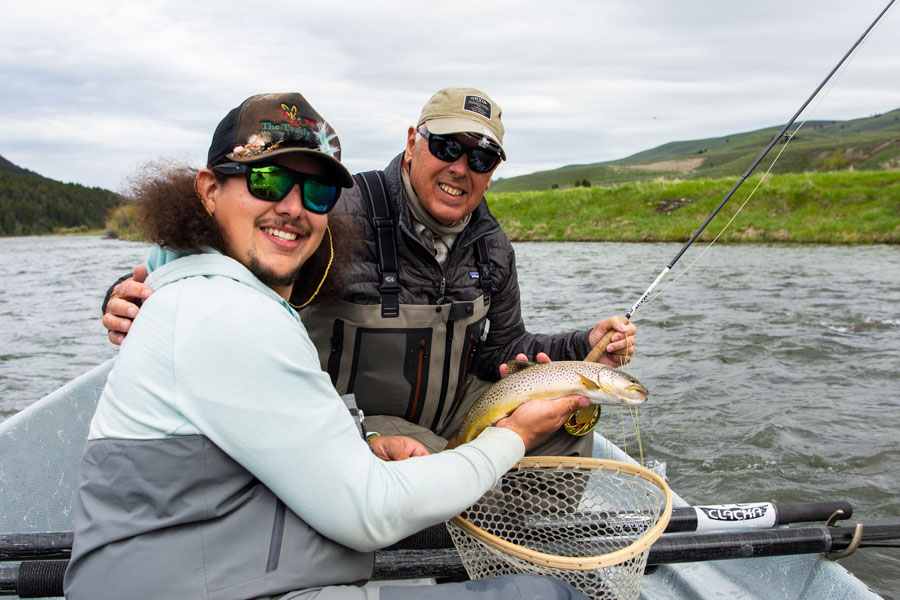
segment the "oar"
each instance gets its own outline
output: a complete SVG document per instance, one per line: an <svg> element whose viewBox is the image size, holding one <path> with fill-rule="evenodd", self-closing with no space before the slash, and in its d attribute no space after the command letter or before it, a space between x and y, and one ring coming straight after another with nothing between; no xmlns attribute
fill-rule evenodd
<svg viewBox="0 0 900 600"><path fill-rule="evenodd" d="M731 529L765 528L791 523L825 521L839 511L841 520L853 515L853 507L847 501L820 501L803 503L745 503L679 507L673 509L666 533ZM68 558L72 552L73 532L30 532L0 534L0 561ZM424 549L450 547L452 543L444 525L440 523L416 533L394 544L390 549ZM601 516L619 530L632 526L638 526L644 516L633 511L608 511ZM573 515L566 515L566 522L544 521L538 525L530 522L529 527L541 526L573 530L586 527L571 524ZM583 517L588 526L597 530L598 513L584 513Z"/></svg>
<svg viewBox="0 0 900 600"><path fill-rule="evenodd" d="M798 528L784 528L738 532L664 534L649 549L647 566L677 563L835 552L849 548L856 532L856 527L838 527L817 526ZM467 579L467 574L454 547L423 550L400 550L376 552L373 580L428 577L459 581ZM863 526L859 547L900 547L900 522L890 523L871 523Z"/></svg>
<svg viewBox="0 0 900 600"><path fill-rule="evenodd" d="M769 528L784 524L845 519L852 516L852 506L843 500L804 503L750 503L711 505L673 508L665 533L756 529ZM561 514L554 517L519 515L510 519L527 529L545 529L566 530L561 535L573 536L588 535L601 530L626 534L643 531L647 526L647 522L657 516L639 511L616 511L612 510Z"/></svg>
<svg viewBox="0 0 900 600"><path fill-rule="evenodd" d="M703 505L673 508L672 514L665 533L762 528L768 528L791 523L826 521L835 516L835 520L851 518L853 512L852 506L845 501L821 501L800 503L773 503L769 502L710 505Z"/></svg>
<svg viewBox="0 0 900 600"><path fill-rule="evenodd" d="M833 517L837 520L852 518L853 509L849 502L843 501L820 501L800 503L747 503L716 505L704 505L689 507L674 508L666 533L730 529L767 528L792 523L826 521Z"/></svg>
<svg viewBox="0 0 900 600"><path fill-rule="evenodd" d="M900 547L900 522L875 522L853 527L835 527L823 526L701 533L664 534L650 548L647 563L649 565L818 553L833 553L844 550L856 543L858 548L875 547ZM432 577L445 580L466 580L467 576L455 548L385 550L376 552L373 580L420 578ZM23 597L36 597L37 589L42 597L60 596L62 592L62 576L66 560L34 560L20 563L8 563L0 565L0 595L19 595Z"/></svg>

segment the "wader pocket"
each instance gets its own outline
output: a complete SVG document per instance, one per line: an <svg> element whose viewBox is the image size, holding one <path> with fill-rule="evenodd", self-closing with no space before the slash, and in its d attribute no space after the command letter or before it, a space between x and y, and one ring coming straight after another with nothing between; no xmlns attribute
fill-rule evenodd
<svg viewBox="0 0 900 600"><path fill-rule="evenodd" d="M397 416L417 424L423 410L429 374L429 355L428 350L431 346L432 329L393 329L361 328L356 331L355 349L347 391L355 394L358 406L367 414L373 414ZM397 373L402 373L402 382L397 381Z"/></svg>
<svg viewBox="0 0 900 600"><path fill-rule="evenodd" d="M458 379L449 414L452 414L461 401L464 390L464 384L467 376L471 368L476 364L481 345L480 339L482 330L485 321L483 320L468 325L465 331L462 351L458 373Z"/></svg>

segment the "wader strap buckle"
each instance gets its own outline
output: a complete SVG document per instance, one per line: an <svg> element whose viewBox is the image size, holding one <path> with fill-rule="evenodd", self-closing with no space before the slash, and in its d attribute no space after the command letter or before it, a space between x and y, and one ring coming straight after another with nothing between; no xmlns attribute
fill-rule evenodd
<svg viewBox="0 0 900 600"><path fill-rule="evenodd" d="M399 316L399 299L398 299L400 288L398 276L397 272L383 272L381 274L381 283L379 287L382 297L382 317L386 317L390 318Z"/></svg>

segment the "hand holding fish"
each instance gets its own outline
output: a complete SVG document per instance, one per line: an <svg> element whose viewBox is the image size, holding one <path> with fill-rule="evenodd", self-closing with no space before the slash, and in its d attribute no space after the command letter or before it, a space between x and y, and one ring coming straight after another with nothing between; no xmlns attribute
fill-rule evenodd
<svg viewBox="0 0 900 600"><path fill-rule="evenodd" d="M542 438L560 428L574 412L590 405L589 397L574 394L557 398L547 399L533 399L522 404L510 415L497 421L495 427L509 428L521 437L525 445L526 450Z"/></svg>
<svg viewBox="0 0 900 600"><path fill-rule="evenodd" d="M535 362L538 364L545 364L551 362L550 356L543 352L539 352L535 357ZM509 365L505 363L499 366L500 378L506 377L510 371ZM525 362L529 361L528 357L523 353L521 353L516 356L515 360Z"/></svg>
<svg viewBox="0 0 900 600"><path fill-rule="evenodd" d="M425 456L430 453L422 443L410 437L404 436L391 436L385 435L375 437L369 441L370 448L377 457L385 461L396 461L415 456Z"/></svg>
<svg viewBox="0 0 900 600"><path fill-rule="evenodd" d="M589 334L589 343L593 349L585 360L595 361L613 367L620 367L630 362L635 349L636 327L625 317L616 316L597 323ZM593 358L594 353L600 353L600 359Z"/></svg>

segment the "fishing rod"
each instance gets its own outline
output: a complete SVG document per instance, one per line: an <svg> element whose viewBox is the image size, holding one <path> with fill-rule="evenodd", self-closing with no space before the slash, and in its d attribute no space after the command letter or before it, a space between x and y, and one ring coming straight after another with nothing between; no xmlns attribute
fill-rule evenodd
<svg viewBox="0 0 900 600"><path fill-rule="evenodd" d="M673 258L629 311L625 313L625 318L629 319L646 300L681 257L760 163L774 146L785 134L789 128L847 59L859 45L893 4L895 0L890 0L887 5L843 56L824 79L756 159L740 179ZM608 342L604 345L602 339L599 344L605 348Z"/></svg>

